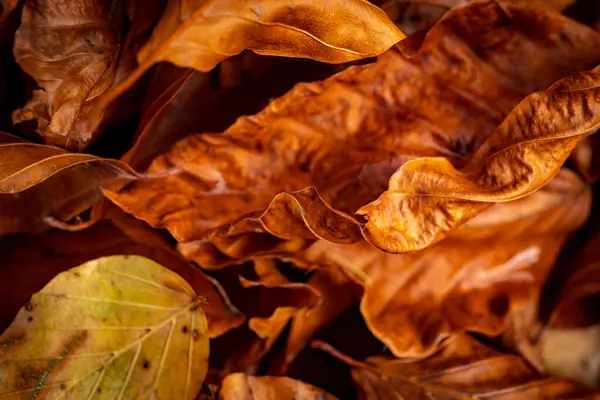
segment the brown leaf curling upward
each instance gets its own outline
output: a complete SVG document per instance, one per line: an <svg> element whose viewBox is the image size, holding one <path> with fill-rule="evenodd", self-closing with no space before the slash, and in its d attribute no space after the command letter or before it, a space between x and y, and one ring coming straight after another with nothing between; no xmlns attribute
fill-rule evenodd
<svg viewBox="0 0 600 400"><path fill-rule="evenodd" d="M590 189L573 173L565 170L543 189L518 201L497 204L481 214L445 240L419 252L397 255L383 253L364 242L351 245L336 245L318 241L307 252L307 258L318 263L333 263L340 266L364 286L365 291L361 304L361 312L371 331L398 357L422 357L435 351L442 340L454 333L466 331L478 332L490 336L500 335L506 329L511 315L522 307L536 301L547 276L567 235L582 225L588 217L591 201Z"/></svg>
<svg viewBox="0 0 600 400"><path fill-rule="evenodd" d="M328 63L340 63L375 56L383 52L404 38L404 34L388 19L385 13L365 0L333 0L328 2L327 7L317 0L295 0L283 2L276 0L249 0L242 2L235 0L174 0L168 2L167 7L152 36L138 54L139 67L104 100L105 104L112 101L130 87L156 62L167 61L182 67L187 67L206 72L215 67L218 63L247 49L259 54L290 57L309 58Z"/></svg>
<svg viewBox="0 0 600 400"><path fill-rule="evenodd" d="M77 216L102 199L101 186L118 189L127 182L137 178L136 173L126 164L120 161L100 158L92 155L71 153L56 147L16 141L14 137L0 132L0 236L15 233L40 233L53 226L69 228L64 222Z"/></svg>
<svg viewBox="0 0 600 400"><path fill-rule="evenodd" d="M110 87L114 79L120 40L122 5L118 0L86 0L66 1L44 0L28 0L23 7L21 24L16 33L14 48L15 58L23 70L35 79L41 89L35 91L32 98L23 109L15 111L13 118L14 123L33 119L37 120L38 130L48 143L76 150L80 149L92 138L72 134L75 125L85 119L93 102Z"/></svg>
<svg viewBox="0 0 600 400"><path fill-rule="evenodd" d="M384 53L375 64L352 68L324 81L299 85L257 115L240 119L222 135L202 134L183 139L151 164L149 171L156 172L179 166L180 173L130 184L120 192L105 192L120 207L156 227L167 227L180 243L251 232L267 232L284 239L322 239L338 243L357 242L363 234L371 243L388 252L414 251L430 245L495 202L513 200L534 191L551 179L582 135L596 124L600 111L593 100L595 89L566 91L568 84L576 88L577 77L554 85L551 90L534 94L509 113L527 94L542 89L567 74L595 65L600 59L600 35L557 14L502 6L495 2L480 2L452 10L429 32L418 53L408 60L395 51ZM350 215L357 212L368 221L364 225ZM571 104L589 104L569 114Z"/></svg>
<svg viewBox="0 0 600 400"><path fill-rule="evenodd" d="M468 335L458 335L449 339L438 353L427 359L412 362L392 358L388 356L378 356L367 359L365 368L352 369L352 375L359 389L359 400L383 400L403 398L410 399L453 400L481 399L498 400L563 399L597 400L600 396L567 380L542 377L521 358L515 355L502 354L483 345Z"/></svg>

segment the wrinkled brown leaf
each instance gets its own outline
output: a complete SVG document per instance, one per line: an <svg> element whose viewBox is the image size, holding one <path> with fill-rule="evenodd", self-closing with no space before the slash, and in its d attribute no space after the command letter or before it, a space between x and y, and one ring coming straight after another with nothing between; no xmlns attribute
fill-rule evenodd
<svg viewBox="0 0 600 400"><path fill-rule="evenodd" d="M284 399L307 400L335 400L335 397L314 386L286 377L256 377L240 373L235 373L225 377L220 394L224 400L275 400Z"/></svg>
<svg viewBox="0 0 600 400"><path fill-rule="evenodd" d="M366 288L360 310L371 330L397 357L419 357L433 353L444 338L455 332L472 331L495 337L506 329L510 315L536 299L567 235L582 225L587 218L591 202L590 189L574 174L566 169L543 189L518 201L498 204L483 213L445 240L423 251L408 254L396 255L383 253L363 242L348 246L317 242L307 252L307 257L316 262L331 262L342 267Z"/></svg>
<svg viewBox="0 0 600 400"><path fill-rule="evenodd" d="M124 158L128 162L135 168L145 169L156 155L168 150L175 142L192 133L199 132L216 132L224 130L233 123L237 117L256 113L267 104L269 100L286 92L298 81L312 81L325 78L333 74L339 68L345 66L318 63L308 60L259 56L253 53L248 52L227 60L220 64L220 72L226 71L227 62L231 61L237 69L228 72L235 78L225 78L216 89L210 74L188 69L181 68L165 63L158 65L154 71L142 110L140 122L137 129L135 143Z"/></svg>
<svg viewBox="0 0 600 400"><path fill-rule="evenodd" d="M70 153L56 147L24 142L0 132L0 197L0 236L15 233L39 233L53 226L67 229L71 227L64 222L78 215L102 199L101 186L119 188L129 181L136 179L136 173L122 161L105 159L91 155Z"/></svg>
<svg viewBox="0 0 600 400"><path fill-rule="evenodd" d="M379 356L368 359L365 368L353 369L352 374L359 388L361 400L382 400L404 398L410 399L453 400L479 399L508 400L553 399L599 399L599 396L566 380L541 377L521 358L515 355L502 354L484 346L471 337L464 335L457 335L448 340L440 352L429 358L413 362L397 359L387 356Z"/></svg>
<svg viewBox="0 0 600 400"><path fill-rule="evenodd" d="M73 127L86 118L94 100L98 99L113 83L120 42L120 31L122 22L120 1L114 0L82 0L58 2L51 0L27 0L23 8L21 24L16 34L14 49L15 58L23 70L33 77L42 89L34 91L32 98L24 108L16 111L13 116L14 123L32 119L37 120L38 130L48 143L77 150L81 149L91 138L85 136L86 132L72 134Z"/></svg>
<svg viewBox="0 0 600 400"><path fill-rule="evenodd" d="M582 90L598 73L593 72L555 84L551 90L532 95L509 114L510 110L527 94L539 90L568 73L591 66L600 60L600 35L559 15L501 6L494 2L481 2L451 11L430 31L416 57L405 59L396 51L388 51L374 64L350 69L322 82L299 85L255 116L241 119L222 135L198 134L178 142L169 152L155 159L148 171L156 172L179 166L180 173L133 183L120 192L106 192L120 207L156 227L167 227L180 243L220 236L263 231L285 239L323 239L340 244L360 240L361 234L378 247L391 252L413 251L430 245L495 202L513 200L533 192L552 178L582 135L597 123L599 108L592 99L596 89ZM364 224L350 216L356 212L368 221Z"/></svg>

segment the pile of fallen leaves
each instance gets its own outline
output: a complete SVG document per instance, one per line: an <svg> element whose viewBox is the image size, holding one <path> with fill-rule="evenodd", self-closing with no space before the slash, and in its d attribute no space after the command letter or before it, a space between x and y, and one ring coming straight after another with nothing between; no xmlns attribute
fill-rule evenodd
<svg viewBox="0 0 600 400"><path fill-rule="evenodd" d="M600 126L600 2L594 0L0 0L0 346L0 399L306 400L311 399L600 399L600 270L600 139L593 134Z"/></svg>

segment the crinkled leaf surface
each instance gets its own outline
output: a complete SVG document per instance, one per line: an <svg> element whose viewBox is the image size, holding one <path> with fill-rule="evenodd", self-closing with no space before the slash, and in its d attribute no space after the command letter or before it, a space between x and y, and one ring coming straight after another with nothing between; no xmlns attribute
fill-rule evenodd
<svg viewBox="0 0 600 400"><path fill-rule="evenodd" d="M164 63L155 67L142 109L140 122L137 128L135 143L124 158L129 163L136 169L146 169L153 158L169 149L174 143L190 134L198 132L218 132L228 128L240 115L251 115L261 110L271 99L282 95L293 87L294 83L301 81L312 81L326 78L344 66L318 63L311 60L277 57L260 56L249 51L220 63L219 67L220 73L227 72L235 77L234 84L222 82L216 87L210 73L205 73ZM230 62L234 66L225 68Z"/></svg>
<svg viewBox="0 0 600 400"><path fill-rule="evenodd" d="M512 313L537 299L547 276L567 235L583 224L587 218L591 204L590 192L586 185L572 172L565 170L545 188L519 201L498 204L483 213L445 240L420 252L397 255L383 253L364 242L351 245L337 245L318 241L307 252L307 257L314 262L331 262L342 267L366 288L361 304L361 311L370 330L398 357L421 357L435 351L442 340L452 333L464 331L473 331L492 336L500 335L507 327L508 319Z"/></svg>
<svg viewBox="0 0 600 400"><path fill-rule="evenodd" d="M91 138L73 131L75 125L86 119L93 102L111 86L114 79L118 52L120 44L121 14L122 4L116 0L77 0L71 1L31 0L24 3L21 24L15 36L14 55L21 68L36 80L41 89L35 91L32 98L23 109L17 110L13 116L14 123L35 118L39 131L48 143L77 150L81 149Z"/></svg>
<svg viewBox="0 0 600 400"><path fill-rule="evenodd" d="M224 400L272 400L285 399L308 400L335 400L336 398L321 389L306 383L286 377L273 377L269 376L259 377L248 375L241 373L236 373L226 376L223 382L220 394Z"/></svg>
<svg viewBox="0 0 600 400"><path fill-rule="evenodd" d="M56 398L122 399L151 398L180 400L193 399L199 391L208 367L209 339L206 319L200 307L201 299L181 277L150 260L136 256L114 256L94 260L60 274L38 293L21 310L13 323L0 337L0 398L13 399Z"/></svg>
<svg viewBox="0 0 600 400"><path fill-rule="evenodd" d="M494 400L567 399L598 399L599 396L566 380L542 377L536 372L521 358L515 355L502 354L484 346L471 337L464 335L460 335L449 339L442 350L434 356L420 361L410 362L386 356L379 356L367 359L367 363L375 368L353 369L352 375L359 388L359 399L364 400L413 399L448 400L487 399Z"/></svg>
<svg viewBox="0 0 600 400"><path fill-rule="evenodd" d="M320 239L340 243L357 242L363 236L379 248L392 252L413 251L430 245L495 202L513 200L538 189L555 175L577 141L598 122L600 110L594 98L595 87L583 84L594 80L594 73L563 81L545 92L532 95L510 112L528 93L543 89L568 73L593 66L600 60L600 35L557 14L501 6L494 2L480 2L450 11L428 34L416 56L408 60L394 50L386 53L374 64L352 68L324 81L299 85L255 116L240 119L221 135L205 134L193 135L175 144L170 151L154 160L148 171L156 172L178 167L179 171L164 177L135 182L118 192L105 192L121 208L156 227L167 227L180 243L251 232L266 232L283 239ZM362 217L357 220L351 215L358 212ZM561 31L566 39L554 32Z"/></svg>
<svg viewBox="0 0 600 400"><path fill-rule="evenodd" d="M83 212L102 198L100 186L117 188L136 178L135 172L124 163L116 160L105 159L91 155L71 153L56 147L16 141L14 137L0 133L0 198L0 236L13 233L39 233L51 226L68 227L63 221L67 221Z"/></svg>

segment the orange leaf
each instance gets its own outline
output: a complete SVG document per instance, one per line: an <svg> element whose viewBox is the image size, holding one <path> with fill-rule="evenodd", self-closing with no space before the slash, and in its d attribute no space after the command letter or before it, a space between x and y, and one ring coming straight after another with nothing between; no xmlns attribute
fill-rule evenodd
<svg viewBox="0 0 600 400"><path fill-rule="evenodd" d="M75 125L85 120L93 101L100 96L112 85L115 75L117 57L120 44L120 31L122 22L121 9L114 0L86 0L58 3L51 0L33 0L25 2L22 13L21 24L16 33L14 48L15 58L23 70L33 77L42 89L34 91L33 98L21 109L14 112L13 119L15 123L36 118L39 131L49 143L72 149L81 149L91 138L84 135L71 135Z"/></svg>
<svg viewBox="0 0 600 400"><path fill-rule="evenodd" d="M592 66L600 60L600 35L557 14L499 6L496 2L480 2L450 11L428 34L417 55L408 60L395 51L386 52L375 64L352 68L322 82L299 85L255 116L242 118L221 135L207 134L193 135L175 144L169 152L156 158L147 171L158 172L177 166L180 171L160 178L134 182L119 192L106 191L107 196L128 212L156 227L169 229L180 244L245 233L266 232L283 239L322 239L338 243L352 243L364 238L388 252L408 252L429 246L495 202L514 200L539 188L555 175L577 141L600 120L600 112L590 98L596 90L564 91L570 83L575 89L577 78L569 79L547 91L532 95L508 114L526 94L540 90L568 73ZM567 105L587 102L586 113L577 108L572 115L566 113ZM553 33L560 29L568 41ZM505 122L495 129L507 114Z"/></svg>
<svg viewBox="0 0 600 400"><path fill-rule="evenodd" d="M569 381L553 378L546 378L538 374L517 355L503 354L486 347L467 335L457 335L448 340L440 352L429 358L419 361L398 360L387 356L379 356L367 359L365 368L353 369L352 374L359 389L359 399L364 400L407 398L413 399L424 398L435 400L447 400L488 399L493 400L565 399L570 398L597 400L600 396Z"/></svg>
<svg viewBox="0 0 600 400"><path fill-rule="evenodd" d="M511 315L524 306L536 301L547 276L567 235L582 225L587 218L591 201L589 188L575 175L566 169L544 189L518 201L498 204L483 213L445 240L425 250L409 254L395 255L383 253L363 242L348 246L317 242L307 252L308 259L317 262L329 262L340 266L364 286L365 292L361 304L361 311L370 330L398 357L421 357L433 353L443 339L456 332L471 331L493 336L501 334L507 327Z"/></svg>

